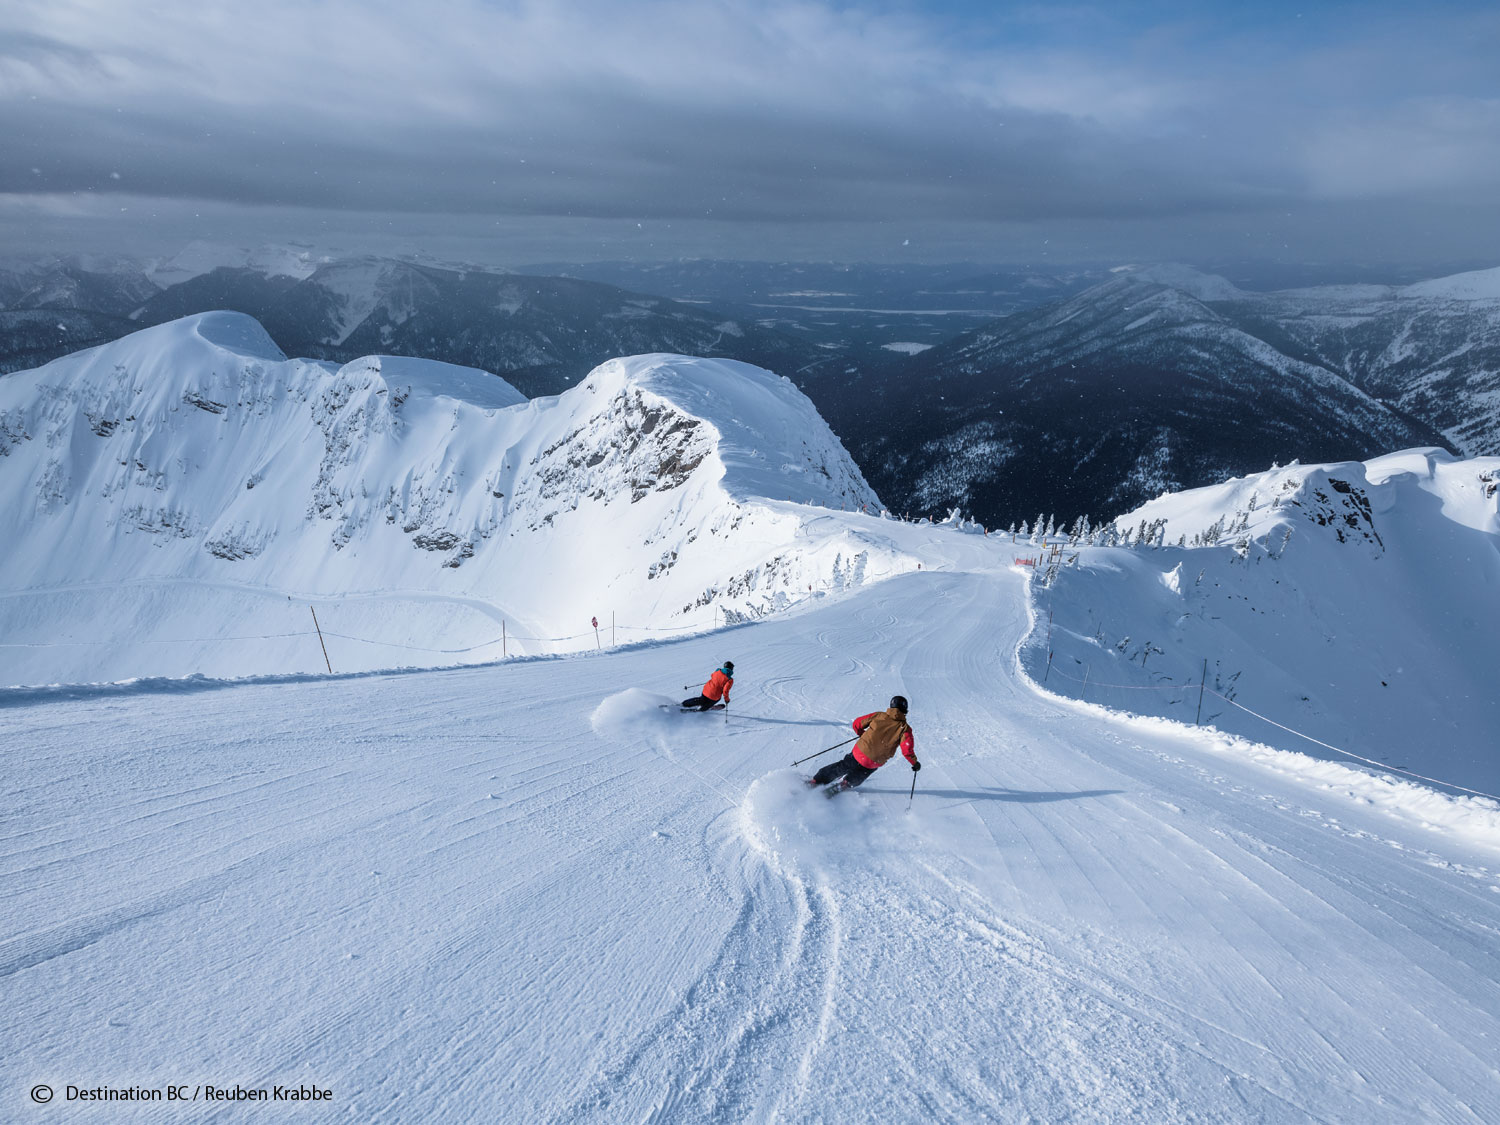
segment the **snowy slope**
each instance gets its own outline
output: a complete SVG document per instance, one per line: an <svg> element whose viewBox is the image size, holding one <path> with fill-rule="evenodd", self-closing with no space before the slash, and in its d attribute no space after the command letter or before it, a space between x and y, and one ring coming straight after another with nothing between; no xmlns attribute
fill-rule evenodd
<svg viewBox="0 0 1500 1125"><path fill-rule="evenodd" d="M1478 1122L1500 1120L1500 825L1500 809L1468 806L1328 764L1319 775L1265 768L1229 738L1089 712L1035 691L1016 675L1014 650L1031 625L1024 580L996 539L885 523L895 549L918 554L925 569L804 611L702 638L615 653L404 675L0 696L11 798L0 862L5 911L0 1117L37 1120L25 1091L49 1081L60 1097L42 1116L61 1121L244 1121L281 1116L286 1106L63 1104L64 1086L315 1083L333 1098L296 1114L307 1121L810 1122ZM801 790L787 763L847 737L846 722L899 690L909 695L923 768L907 815L909 772L899 761L834 803ZM659 715L645 695L668 695L729 655L741 671L729 715Z"/></svg>
<svg viewBox="0 0 1500 1125"><path fill-rule="evenodd" d="M1437 428L1453 448L1471 456L1500 454L1500 270L1486 270L1427 280L1401 288L1378 286L1335 286L1252 295L1214 307L1247 331L1288 352L1335 372L1375 397Z"/></svg>
<svg viewBox="0 0 1500 1125"><path fill-rule="evenodd" d="M1113 273L1126 273L1135 280L1165 285L1205 302L1231 300L1247 295L1222 276L1203 272L1191 266L1179 263L1154 263L1146 266L1116 267Z"/></svg>
<svg viewBox="0 0 1500 1125"><path fill-rule="evenodd" d="M401 325L412 315L417 300L410 289L416 275L402 263L386 259L370 258L346 260L330 264L316 271L317 286L331 303L327 333L319 342L327 344L341 344L378 308L383 308L390 324Z"/></svg>
<svg viewBox="0 0 1500 1125"><path fill-rule="evenodd" d="M10 300L10 307L17 310L43 309L81 310L119 317L124 317L160 290L141 270L121 266L109 271L91 271L74 264L60 262L52 269L34 279L31 287Z"/></svg>
<svg viewBox="0 0 1500 1125"><path fill-rule="evenodd" d="M1061 568L1052 587L1037 594L1052 613L1050 676L1044 631L1026 651L1027 668L1061 694L1133 711L1195 722L1204 677L1203 721L1278 746L1333 760L1350 760L1330 747L1488 792L1500 792L1500 697L1492 687L1500 656L1500 519L1496 518L1500 458L1456 460L1441 450L1423 448L1369 461L1282 468L1154 500L1119 522L1167 545L1131 550L1083 548L1077 566ZM1269 724L1268 719L1330 745L1322 746Z"/></svg>
<svg viewBox="0 0 1500 1125"><path fill-rule="evenodd" d="M307 606L317 604L335 670L442 664L593 646L590 618L616 622L620 641L713 627L915 565L884 544L876 517L845 523L821 518L828 509L879 504L808 399L782 378L743 364L658 355L608 362L566 395L527 402L494 375L419 360L369 357L341 365L286 359L249 317L219 312L186 318L0 381L0 525L13 530L0 550L0 683L44 683L165 675L307 671L324 664Z"/></svg>
<svg viewBox="0 0 1500 1125"><path fill-rule="evenodd" d="M1400 292L1402 296L1410 298L1457 300L1487 300L1500 301L1500 268L1473 271L1425 281L1404 287Z"/></svg>
<svg viewBox="0 0 1500 1125"><path fill-rule="evenodd" d="M164 288L224 267L253 269L269 276L307 277L329 260L304 246L266 245L255 248L235 247L195 240L170 257L151 263L148 271L153 281Z"/></svg>

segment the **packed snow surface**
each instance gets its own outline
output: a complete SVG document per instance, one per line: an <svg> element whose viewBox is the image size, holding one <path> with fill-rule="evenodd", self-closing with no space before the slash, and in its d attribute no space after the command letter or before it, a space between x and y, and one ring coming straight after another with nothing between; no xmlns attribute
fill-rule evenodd
<svg viewBox="0 0 1500 1125"><path fill-rule="evenodd" d="M1500 828L1494 803L1461 833L1445 819L1460 803L1426 789L1159 721L1122 718L1041 693L1020 676L1014 652L1034 621L1014 549L954 529L895 528L925 541L923 571L716 635L616 652L417 673L3 693L0 706L10 797L0 876L9 924L0 952L6 994L0 1117L31 1120L30 1087L317 1084L334 1099L298 1114L315 1121L617 1121L1478 1122L1500 1119ZM900 760L832 802L804 788L791 762L847 738L849 719L906 693L923 769L915 778ZM49 1108L56 1120L179 1121L260 1119L241 1105L116 1104ZM682 715L673 703L728 656L739 673L728 711Z"/></svg>

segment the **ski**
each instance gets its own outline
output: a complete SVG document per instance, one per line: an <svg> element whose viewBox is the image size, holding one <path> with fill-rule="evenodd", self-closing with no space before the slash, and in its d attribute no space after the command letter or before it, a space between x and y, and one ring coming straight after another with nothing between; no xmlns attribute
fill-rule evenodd
<svg viewBox="0 0 1500 1125"><path fill-rule="evenodd" d="M825 798L830 799L853 788L842 786L837 779L821 787L815 784L812 777L804 777L803 782L808 789L821 789L821 793Z"/></svg>

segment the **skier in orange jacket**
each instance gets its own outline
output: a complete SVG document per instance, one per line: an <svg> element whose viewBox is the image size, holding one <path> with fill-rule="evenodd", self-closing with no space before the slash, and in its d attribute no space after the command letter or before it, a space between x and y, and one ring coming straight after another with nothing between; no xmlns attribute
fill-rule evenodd
<svg viewBox="0 0 1500 1125"><path fill-rule="evenodd" d="M856 787L869 778L874 771L891 760L898 749L909 762L914 772L922 768L914 753L914 734L906 719L908 704L904 696L893 696L887 710L872 712L855 719L851 728L860 736L853 750L843 758L820 769L807 783L811 787L826 785L838 781L837 791Z"/></svg>
<svg viewBox="0 0 1500 1125"><path fill-rule="evenodd" d="M729 693L733 683L734 665L732 661L725 661L721 667L714 671L704 686L699 696L683 700L681 705L685 710L694 708L706 711L722 698L723 703L726 707L730 701Z"/></svg>

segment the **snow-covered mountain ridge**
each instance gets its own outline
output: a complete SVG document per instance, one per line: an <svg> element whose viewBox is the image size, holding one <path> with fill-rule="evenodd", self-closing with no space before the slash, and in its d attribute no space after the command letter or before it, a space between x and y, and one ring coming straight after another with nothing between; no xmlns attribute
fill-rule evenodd
<svg viewBox="0 0 1500 1125"><path fill-rule="evenodd" d="M787 380L744 364L656 354L610 361L562 396L527 401L503 380L483 372L413 359L369 357L342 364L285 358L251 317L215 312L187 318L0 380L0 522L17 530L0 551L3 682L49 682L191 672L230 674L311 669L305 601L338 600L322 624L344 635L339 669L442 663L593 645L588 620L614 612L632 640L657 630L702 628L787 606L812 592L861 581L874 558L883 574L907 568L899 553L860 538L854 520L816 522L809 510L878 508L878 500L812 405Z"/></svg>
<svg viewBox="0 0 1500 1125"><path fill-rule="evenodd" d="M1025 664L1051 691L1123 709L1195 722L1203 683L1202 721L1248 737L1340 761L1342 756L1267 724L1267 719L1353 754L1489 792L1500 792L1500 761L1494 754L1500 709L1492 681L1500 659L1500 638L1490 624L1500 617L1500 458L1457 460L1441 449L1416 449L1362 463L1289 466L1154 500L1121 519L1137 549L1133 551L1079 549L1078 565L1057 570L1053 587L1040 593L1053 615L1050 644L1039 631L1025 651Z"/></svg>

